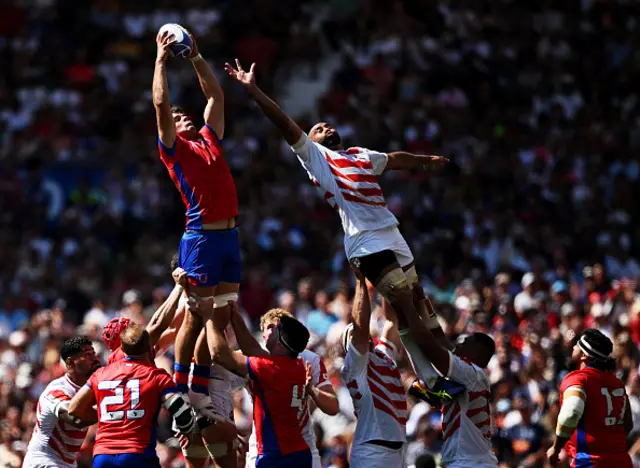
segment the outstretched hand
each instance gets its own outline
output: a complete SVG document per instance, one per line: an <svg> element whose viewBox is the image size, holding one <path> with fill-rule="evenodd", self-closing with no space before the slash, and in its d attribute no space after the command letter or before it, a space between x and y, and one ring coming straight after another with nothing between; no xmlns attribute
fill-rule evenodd
<svg viewBox="0 0 640 468"><path fill-rule="evenodd" d="M256 87L254 69L255 71L255 63L252 64L248 72L244 70L238 59L235 59L236 66L235 70L229 63L225 63L225 69L228 74L246 88L251 89Z"/></svg>
<svg viewBox="0 0 640 468"><path fill-rule="evenodd" d="M428 171L436 171L442 168L451 161L447 158L442 156L429 156L424 164L423 163L422 169Z"/></svg>

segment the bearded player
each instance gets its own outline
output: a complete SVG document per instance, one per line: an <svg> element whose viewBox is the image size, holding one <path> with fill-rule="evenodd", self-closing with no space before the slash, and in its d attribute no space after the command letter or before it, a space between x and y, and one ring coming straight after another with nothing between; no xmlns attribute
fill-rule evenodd
<svg viewBox="0 0 640 468"><path fill-rule="evenodd" d="M405 152L394 152L386 154L362 148L345 149L335 128L326 123L317 123L308 135L255 84L254 63L247 73L236 59L237 69L226 63L227 73L244 86L264 113L280 131L295 153L314 184L324 190L324 197L332 207L339 212L345 233L344 242L347 259L356 261L360 270L395 310L417 311L443 345L451 347L441 330L435 313L431 313L426 305L424 292L419 282L412 253L398 228L398 221L388 208L377 179L385 170L404 169L420 169L432 171L440 168L449 161L445 157L416 155ZM438 385L439 391L438 395L448 400L455 398L465 390L461 385L444 380L438 382L437 378L424 380L429 390ZM411 295L391 295L391 291L402 288L412 291Z"/></svg>
<svg viewBox="0 0 640 468"><path fill-rule="evenodd" d="M60 350L60 356L66 368L65 375L51 382L42 393L38 401L36 415L36 425L29 443L23 466L25 468L43 468L54 467L71 468L77 466L76 460L79 455L89 425L97 423L97 416L94 410L85 421L81 421L69 414L69 404L71 400L90 377L100 367L100 363L90 340L84 337L77 336L64 342Z"/></svg>
<svg viewBox="0 0 640 468"><path fill-rule="evenodd" d="M560 452L564 447L571 461L571 467L603 467L632 468L632 461L627 450L627 437L633 428L632 414L624 383L615 376L615 360L610 357L613 347L612 341L597 329L587 329L573 348L572 360L579 365L579 369L568 374L563 380L560 387L561 397L561 407L558 418L554 443L547 453L550 464L556 467Z"/></svg>
<svg viewBox="0 0 640 468"><path fill-rule="evenodd" d="M166 33L157 37L157 53L153 83L153 100L156 111L160 157L182 197L186 210L186 227L179 246L179 266L187 272L190 294L204 299L213 298L215 306L214 325L222 333L229 322L228 301L237 301L241 272L240 248L237 228L238 204L235 185L220 144L225 129L224 108L224 93L211 69L199 52L194 37L191 60L206 99L204 114L204 125L199 131L185 111L170 104L166 65L174 38ZM187 394L190 368L197 340L199 344L196 354L191 381L191 389L194 395L193 404L198 411L211 419L215 417L208 391L209 370L212 360L206 345L201 317L187 311L176 340L176 357L174 377L180 391ZM204 336L198 341L198 335Z"/></svg>

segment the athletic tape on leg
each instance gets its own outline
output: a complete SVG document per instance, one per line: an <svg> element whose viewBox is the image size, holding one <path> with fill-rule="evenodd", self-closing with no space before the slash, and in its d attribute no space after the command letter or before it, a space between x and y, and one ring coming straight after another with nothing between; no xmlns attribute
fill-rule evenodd
<svg viewBox="0 0 640 468"><path fill-rule="evenodd" d="M393 304L394 292L398 289L408 286L407 278L401 268L396 268L385 275L376 286L376 288L381 295L391 304Z"/></svg>
<svg viewBox="0 0 640 468"><path fill-rule="evenodd" d="M208 452L210 456L214 458L219 457L226 455L228 449L227 444L228 443L218 443L216 444L208 444L206 447Z"/></svg>
<svg viewBox="0 0 640 468"><path fill-rule="evenodd" d="M423 322L430 330L441 328L436 314L431 312L427 302L429 299L425 297L424 293L421 289L422 300L416 302L417 311ZM419 282L419 279L415 267L413 266L404 272L410 287L415 288L422 288Z"/></svg>
<svg viewBox="0 0 640 468"><path fill-rule="evenodd" d="M238 302L238 293L228 293L226 294L218 295L214 297L214 308L220 308L228 306L228 302Z"/></svg>
<svg viewBox="0 0 640 468"><path fill-rule="evenodd" d="M416 375L428 388L432 388L435 384L439 376L428 359L424 355L418 346L414 341L409 329L404 329L399 332L401 341L407 352L411 363Z"/></svg>

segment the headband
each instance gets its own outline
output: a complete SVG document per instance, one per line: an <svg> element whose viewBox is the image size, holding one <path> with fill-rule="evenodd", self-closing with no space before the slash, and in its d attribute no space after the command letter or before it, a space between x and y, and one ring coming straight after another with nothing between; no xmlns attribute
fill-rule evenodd
<svg viewBox="0 0 640 468"><path fill-rule="evenodd" d="M594 349L586 340L584 334L578 341L578 345L583 352L588 356L598 359L607 359L610 357L601 352Z"/></svg>

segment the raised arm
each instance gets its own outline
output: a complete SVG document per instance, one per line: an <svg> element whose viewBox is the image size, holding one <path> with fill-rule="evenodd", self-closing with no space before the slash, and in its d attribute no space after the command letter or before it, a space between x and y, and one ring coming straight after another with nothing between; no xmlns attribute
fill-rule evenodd
<svg viewBox="0 0 640 468"><path fill-rule="evenodd" d="M169 46L175 42L174 37L166 32L156 37L157 47L157 54L153 79L152 91L154 107L156 112L156 116L159 138L163 145L168 148L172 148L176 139L176 126L171 111L167 76L166 71L166 60L170 55Z"/></svg>
<svg viewBox="0 0 640 468"><path fill-rule="evenodd" d="M150 343L153 347L159 342L160 338L164 332L172 323L182 295L187 283L187 279L186 272L181 268L176 268L172 274L174 280L176 284L169 296L161 306L157 310L152 317L146 328L150 338Z"/></svg>
<svg viewBox="0 0 640 468"><path fill-rule="evenodd" d="M418 169L430 171L439 169L449 162L449 159L441 156L423 155L417 155L406 152L392 152L388 154L386 170L411 169Z"/></svg>
<svg viewBox="0 0 640 468"><path fill-rule="evenodd" d="M353 269L356 276L356 289L352 309L353 331L351 343L358 352L363 355L367 353L369 349L370 333L370 326L371 306L365 278L359 270Z"/></svg>
<svg viewBox="0 0 640 468"><path fill-rule="evenodd" d="M190 57L199 80L201 88L207 100L207 104L204 113L204 122L213 129L219 139L224 137L225 124L224 115L224 93L216 77L208 64L199 52L194 36L190 34L194 46Z"/></svg>
<svg viewBox="0 0 640 468"><path fill-rule="evenodd" d="M231 310L231 323L239 346L242 353L247 356L259 356L268 355L268 352L262 348L258 342L248 329L244 320L240 314L236 302L230 301L229 303Z"/></svg>
<svg viewBox="0 0 640 468"><path fill-rule="evenodd" d="M225 69L228 74L244 86L266 116L279 130L289 145L293 146L298 143L303 133L299 126L272 100L256 85L254 72L255 68L255 63L251 65L249 72L244 71L237 58L236 63L237 68L235 69L228 63L225 64Z"/></svg>

